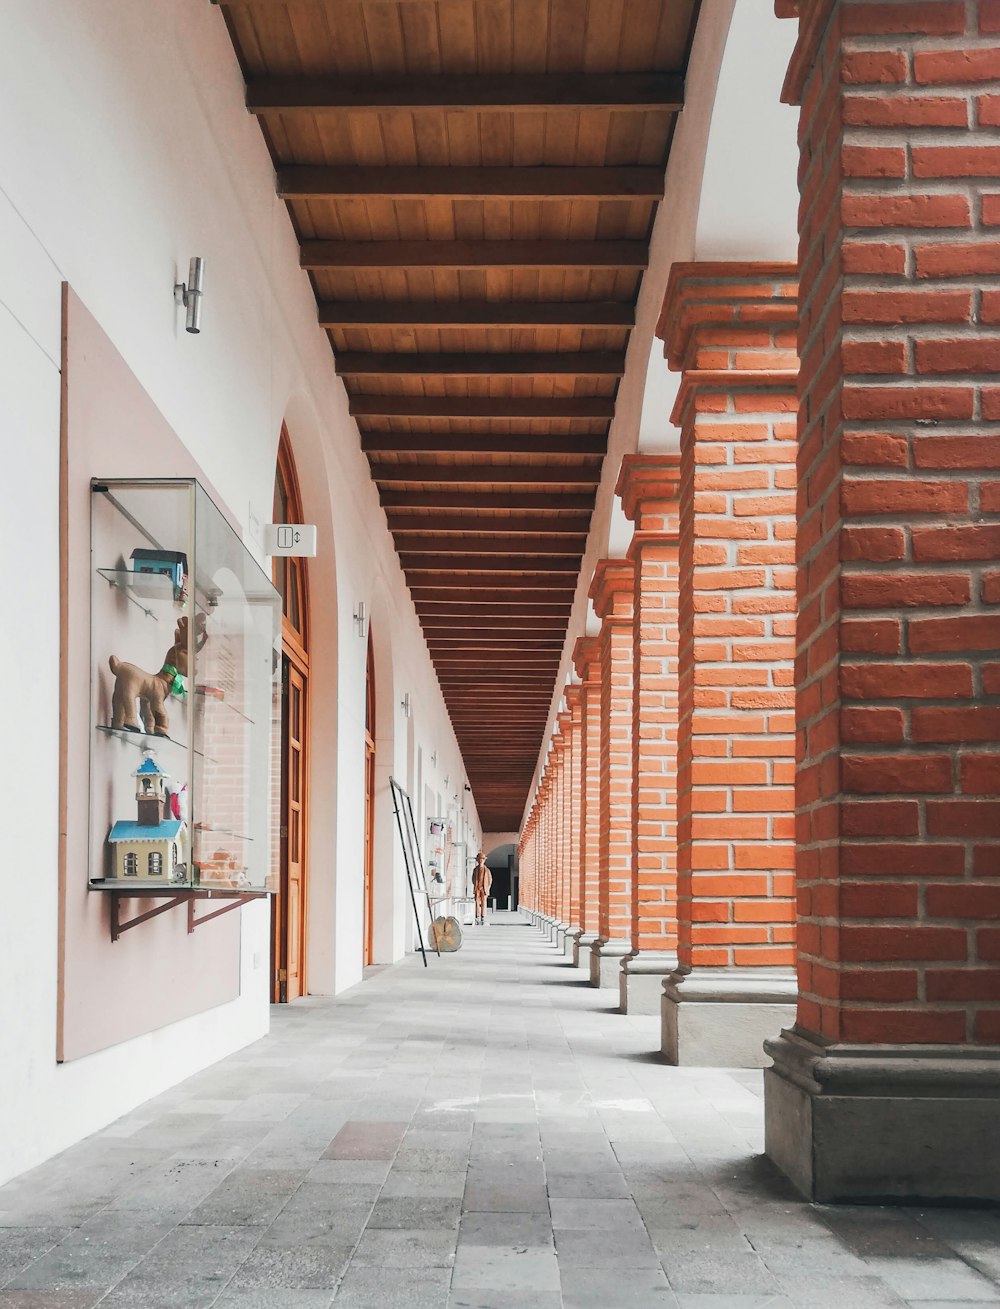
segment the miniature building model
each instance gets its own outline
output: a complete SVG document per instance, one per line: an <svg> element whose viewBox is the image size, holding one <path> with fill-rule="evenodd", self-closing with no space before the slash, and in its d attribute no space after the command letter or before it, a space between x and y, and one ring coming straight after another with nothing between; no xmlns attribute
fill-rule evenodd
<svg viewBox="0 0 1000 1309"><path fill-rule="evenodd" d="M167 776L159 766L151 752L135 772L136 787L137 821L116 821L111 830L108 840L113 856L112 880L135 879L170 882L185 881L187 876L186 827L182 821L165 815L167 800L164 783Z"/></svg>

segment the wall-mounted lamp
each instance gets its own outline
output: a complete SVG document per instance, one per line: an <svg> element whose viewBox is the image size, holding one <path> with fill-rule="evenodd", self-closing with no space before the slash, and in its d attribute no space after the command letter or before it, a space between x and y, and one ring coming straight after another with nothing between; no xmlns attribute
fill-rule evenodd
<svg viewBox="0 0 1000 1309"><path fill-rule="evenodd" d="M449 776L445 774L443 781L444 787L447 788L449 783Z"/></svg>
<svg viewBox="0 0 1000 1309"><path fill-rule="evenodd" d="M430 757L431 766L436 768L438 760L436 751L433 751Z"/></svg>
<svg viewBox="0 0 1000 1309"><path fill-rule="evenodd" d="M177 304L186 307L186 332L193 334L200 333L201 306L203 290L204 261L202 257L195 256L190 259L188 279L187 283L176 283L174 287L174 297Z"/></svg>
<svg viewBox="0 0 1000 1309"><path fill-rule="evenodd" d="M464 785L464 790L471 793L472 789L470 784L466 782Z"/></svg>
<svg viewBox="0 0 1000 1309"><path fill-rule="evenodd" d="M410 719L412 710L410 696L409 692L405 692L402 701L400 702L402 711L405 718Z"/></svg>
<svg viewBox="0 0 1000 1309"><path fill-rule="evenodd" d="M366 634L367 613L364 601L359 601L355 607L353 616L358 636L363 638Z"/></svg>

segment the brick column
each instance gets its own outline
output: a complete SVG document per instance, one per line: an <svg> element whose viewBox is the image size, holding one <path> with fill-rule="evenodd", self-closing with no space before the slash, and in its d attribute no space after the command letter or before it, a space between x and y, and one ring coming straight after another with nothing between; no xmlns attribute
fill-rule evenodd
<svg viewBox="0 0 1000 1309"><path fill-rule="evenodd" d="M568 737L569 741L568 760L570 779L570 803L568 817L568 855L569 891L567 911L566 954L577 961L581 931L581 821L583 779L582 775L583 687L577 683L567 686L566 694L569 716Z"/></svg>
<svg viewBox="0 0 1000 1309"><path fill-rule="evenodd" d="M681 429L678 798L678 972L664 985L662 1051L668 1062L755 1067L764 1063L762 1041L791 1016L795 997L793 844L794 808L793 670L795 609L796 270L787 264L674 264L668 284L660 326L668 362L683 374L673 419Z"/></svg>
<svg viewBox="0 0 1000 1309"><path fill-rule="evenodd" d="M574 955L574 964L589 968L592 947L599 935L600 799L600 747L601 715L600 660L599 643L595 637L580 637L575 644L573 657L575 669L581 680L581 766L580 799L580 855L581 867L580 924L581 932Z"/></svg>
<svg viewBox="0 0 1000 1309"><path fill-rule="evenodd" d="M565 935L568 924L565 913L568 909L568 840L567 805L570 781L567 766L567 755L568 741L566 734L568 715L564 712L557 715L555 732L553 736L553 750L555 773L554 815L557 834L556 859L556 883L553 913L555 919L553 940L561 952L565 946Z"/></svg>
<svg viewBox="0 0 1000 1309"><path fill-rule="evenodd" d="M1000 10L995 3L856 3L802 0L799 39L784 98L800 104L800 259L802 283L798 578L798 850L800 999L795 1027L767 1046L776 1063L766 1078L767 1151L806 1194L820 1200L905 1196L908 1200L1000 1199L1000 763L1000 437L1000 209L996 136L1000 83Z"/></svg>
<svg viewBox="0 0 1000 1309"><path fill-rule="evenodd" d="M632 640L633 566L630 560L608 559L598 562L589 593L600 621L600 760L598 893L598 937L591 947L591 985L619 989L620 961L631 947L632 806Z"/></svg>
<svg viewBox="0 0 1000 1309"><path fill-rule="evenodd" d="M543 921L538 927L545 927L548 917L548 856L550 852L548 848L548 779L544 770L538 784L538 911Z"/></svg>
<svg viewBox="0 0 1000 1309"><path fill-rule="evenodd" d="M676 970L677 738L678 707L677 614L679 585L677 500L679 479L679 456L672 454L632 454L624 458L617 488L626 515L636 526L627 556L633 562L632 810L631 949L621 963L620 992L622 1013L661 1014L662 981Z"/></svg>

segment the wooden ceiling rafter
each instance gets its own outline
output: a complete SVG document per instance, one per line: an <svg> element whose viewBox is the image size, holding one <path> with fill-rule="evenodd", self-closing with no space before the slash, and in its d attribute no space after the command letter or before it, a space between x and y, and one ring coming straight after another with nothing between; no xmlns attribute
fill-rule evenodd
<svg viewBox="0 0 1000 1309"><path fill-rule="evenodd" d="M556 106L565 109L643 113L653 110L676 112L683 108L684 80L675 74L637 72L616 74L590 72L462 76L439 74L434 76L350 78L257 78L247 86L246 105L252 114L365 112L446 110L519 112L544 111Z"/></svg>
<svg viewBox="0 0 1000 1309"><path fill-rule="evenodd" d="M316 298L318 323L327 334L452 720L485 827L516 828L529 788L558 672L621 379L677 114L681 109L697 0L623 0L586 7L576 24L558 0L270 0L213 0L221 5L246 81L246 104L261 126Z"/></svg>

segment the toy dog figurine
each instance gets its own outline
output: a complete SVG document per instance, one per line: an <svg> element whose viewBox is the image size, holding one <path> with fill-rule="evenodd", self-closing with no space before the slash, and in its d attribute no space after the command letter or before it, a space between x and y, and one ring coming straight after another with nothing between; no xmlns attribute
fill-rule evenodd
<svg viewBox="0 0 1000 1309"><path fill-rule="evenodd" d="M109 666L115 679L112 707L112 728L165 736L169 735L169 720L164 703L171 694L182 698L186 693L183 679L188 675L188 617L181 617L177 623L173 644L167 652L159 673L149 673L112 655L109 659ZM204 614L196 619L195 648L200 651L207 639ZM141 728L136 715L137 700L142 723Z"/></svg>

